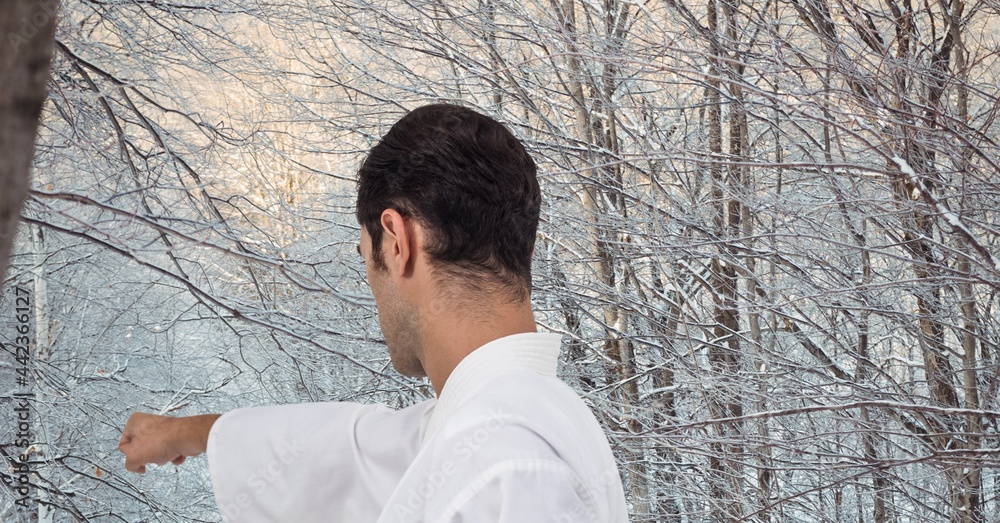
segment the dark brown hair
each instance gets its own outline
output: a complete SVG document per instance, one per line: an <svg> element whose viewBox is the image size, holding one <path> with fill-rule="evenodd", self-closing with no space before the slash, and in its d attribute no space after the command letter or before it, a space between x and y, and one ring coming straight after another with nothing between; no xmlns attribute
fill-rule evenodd
<svg viewBox="0 0 1000 523"><path fill-rule="evenodd" d="M483 284L499 285L515 299L524 299L531 292L530 262L538 224L541 196L534 163L518 139L500 123L484 115L460 106L437 104L415 109L397 122L371 151L358 172L357 219L372 238L372 261L376 268L383 269L381 213L388 207L419 221L428 232L427 252L435 268L480 290Z"/></svg>

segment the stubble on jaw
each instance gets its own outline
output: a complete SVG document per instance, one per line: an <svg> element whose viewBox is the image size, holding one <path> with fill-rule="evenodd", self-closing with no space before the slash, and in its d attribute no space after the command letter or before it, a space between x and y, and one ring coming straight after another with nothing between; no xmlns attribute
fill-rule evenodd
<svg viewBox="0 0 1000 523"><path fill-rule="evenodd" d="M415 315L410 311L398 313L395 319L394 324L391 328L393 333L391 337L384 324L382 326L393 367L402 375L413 377L425 377L426 373L421 362L423 351L420 324Z"/></svg>
<svg viewBox="0 0 1000 523"><path fill-rule="evenodd" d="M379 324L385 340L393 367L402 375L413 377L425 377L426 373L421 362L424 350L421 325L415 309L412 304L407 302L389 282L376 282L370 281L370 285L379 287L378 292L372 291L380 297L376 301Z"/></svg>
<svg viewBox="0 0 1000 523"><path fill-rule="evenodd" d="M415 306L403 297L391 280L387 268L384 264L380 267L374 263L372 253L375 248L366 232L363 232L362 243L367 243L369 254L365 261L369 286L375 299L379 325L386 343L393 367L402 375L413 377L426 377L426 372L421 361L424 351L422 335L422 327ZM362 244L358 245L358 252L364 256Z"/></svg>

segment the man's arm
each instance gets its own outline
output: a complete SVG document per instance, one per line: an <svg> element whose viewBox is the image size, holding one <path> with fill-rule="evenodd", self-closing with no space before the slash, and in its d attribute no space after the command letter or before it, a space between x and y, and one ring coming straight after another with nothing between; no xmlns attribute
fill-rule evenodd
<svg viewBox="0 0 1000 523"><path fill-rule="evenodd" d="M125 469L133 472L144 473L146 464L164 465L169 461L179 466L188 456L196 456L205 452L210 431L220 414L210 414L178 418L138 412L132 414L125 426L118 448L126 457Z"/></svg>

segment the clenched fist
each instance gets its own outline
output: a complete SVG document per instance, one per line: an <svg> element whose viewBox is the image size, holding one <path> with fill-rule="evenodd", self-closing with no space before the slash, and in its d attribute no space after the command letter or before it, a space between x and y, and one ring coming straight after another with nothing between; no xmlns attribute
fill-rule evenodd
<svg viewBox="0 0 1000 523"><path fill-rule="evenodd" d="M210 429L220 415L213 414L178 418L138 412L132 414L126 424L118 448L126 457L125 467L128 471L144 473L146 464L164 465L169 461L179 466L188 456L196 456L205 452Z"/></svg>

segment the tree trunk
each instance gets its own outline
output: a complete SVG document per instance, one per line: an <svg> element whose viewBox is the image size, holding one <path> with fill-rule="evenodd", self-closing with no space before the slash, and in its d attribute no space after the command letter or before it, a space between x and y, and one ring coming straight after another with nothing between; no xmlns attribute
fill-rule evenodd
<svg viewBox="0 0 1000 523"><path fill-rule="evenodd" d="M742 167L736 165L744 154L745 114L740 104L741 91L736 82L727 82L728 94L737 101L729 106L728 126L729 156L723 154L723 125L722 78L740 74L732 70L734 59L721 42L733 42L736 34L733 6L724 2L709 1L707 5L707 21L710 32L717 37L711 42L709 75L707 92L709 169L711 174L715 240L717 253L712 260L710 281L714 305L713 340L707 351L712 370L726 386L718 388L709 399L710 412L714 418L732 418L744 415L738 379L740 360L740 327L738 308L738 281L734 258L726 242L730 237L739 237L742 210L739 201L727 194L743 179ZM713 496L718 504L713 521L737 521L743 519L744 509L741 497L745 489L742 473L742 423L721 423L716 426L718 442L712 444L710 463ZM723 164L725 159L734 160L727 169Z"/></svg>
<svg viewBox="0 0 1000 523"><path fill-rule="evenodd" d="M20 210L29 185L29 175L33 154L35 136L41 111L45 98L58 1L0 0L0 36L3 40L0 44L0 189L0 283L5 279L7 262L16 234Z"/></svg>
<svg viewBox="0 0 1000 523"><path fill-rule="evenodd" d="M33 301L35 330L34 335L33 357L36 375L44 371L43 367L49 362L51 353L50 324L47 312L48 307L45 262L47 255L44 232L41 227L32 226L32 242L34 253L33 283L34 291ZM34 460L44 462L35 469L38 476L38 507L33 519L39 523L51 523L55 520L50 490L53 486L49 477L49 467L45 465L52 458L46 441L48 433L44 422L49 418L45 394L37 382L34 386L34 409L35 413L33 433L36 439L36 455Z"/></svg>

